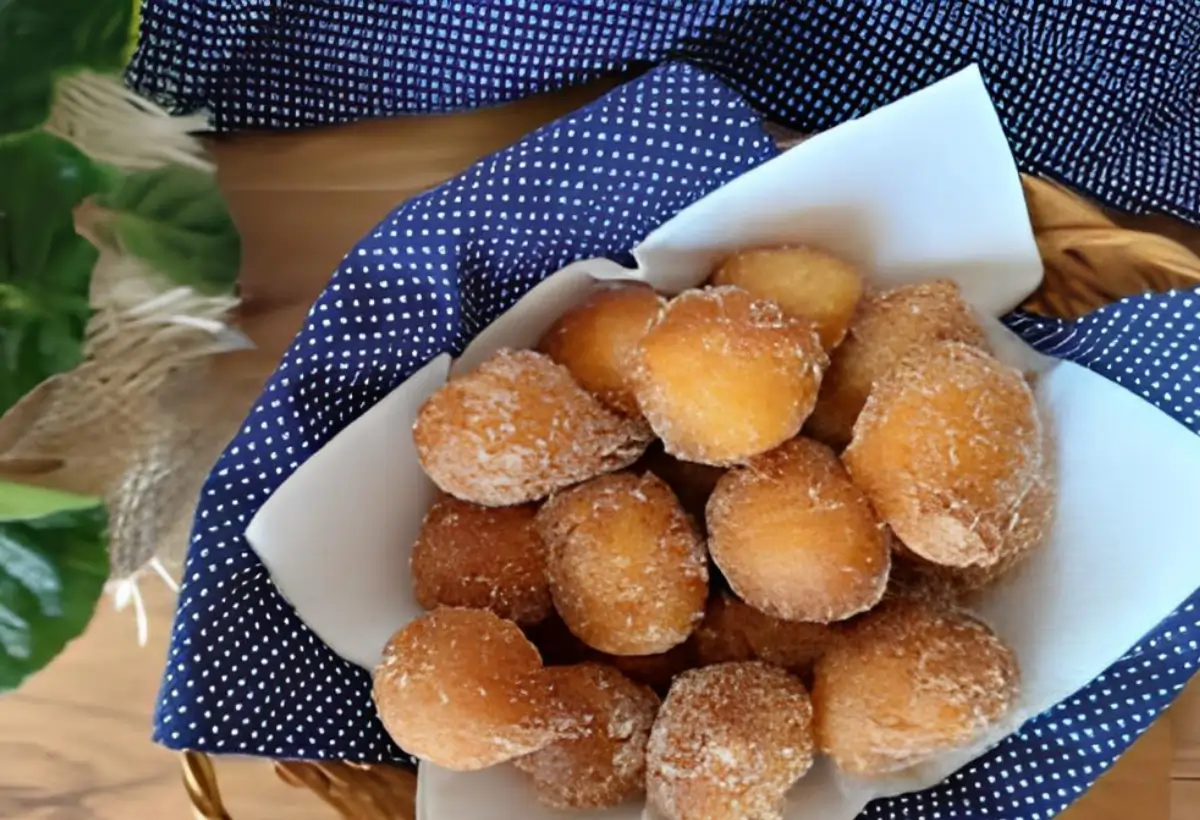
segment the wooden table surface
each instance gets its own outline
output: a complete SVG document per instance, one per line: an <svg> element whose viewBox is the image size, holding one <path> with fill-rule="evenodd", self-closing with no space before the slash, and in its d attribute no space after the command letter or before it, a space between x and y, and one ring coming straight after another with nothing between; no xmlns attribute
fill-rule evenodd
<svg viewBox="0 0 1200 820"><path fill-rule="evenodd" d="M215 143L221 179L245 239L243 324L259 348L227 357L218 367L223 388L248 403L276 362L342 255L362 233L398 203L456 173L476 158L513 141L532 128L581 104L596 91L583 90L530 100L507 108L459 116L412 118L285 135L240 136ZM149 722L167 639L172 603L166 591L149 581L147 596L152 627L150 645L137 648L132 615L103 608L87 634L20 692L0 699L0 818L7 820L81 820L190 817L176 756L149 743ZM1200 817L1200 681L1160 722L1069 812L1064 820L1193 820ZM224 761L218 765L227 806L235 820L306 820L333 817L313 796L278 783L265 761ZM1200 235L1154 220L1145 226L1173 233L1200 249Z"/></svg>

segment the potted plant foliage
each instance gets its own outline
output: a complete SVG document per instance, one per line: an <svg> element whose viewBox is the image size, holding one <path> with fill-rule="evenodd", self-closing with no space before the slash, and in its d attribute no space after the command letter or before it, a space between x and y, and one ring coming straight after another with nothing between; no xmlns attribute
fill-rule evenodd
<svg viewBox="0 0 1200 820"><path fill-rule="evenodd" d="M132 490L96 474L72 478L63 471L64 456L50 442L87 432L76 416L59 412L51 424L46 411L72 401L63 376L91 367L91 387L106 389L104 362L125 361L137 366L136 389L153 393L186 362L228 346L227 317L240 255L239 239L201 145L192 135L204 122L171 116L126 89L121 74L136 36L136 12L132 0L0 0L0 415L0 692L12 689L51 660L87 626L110 575L114 497ZM22 445L38 438L40 450ZM153 355L153 368L138 358Z"/></svg>

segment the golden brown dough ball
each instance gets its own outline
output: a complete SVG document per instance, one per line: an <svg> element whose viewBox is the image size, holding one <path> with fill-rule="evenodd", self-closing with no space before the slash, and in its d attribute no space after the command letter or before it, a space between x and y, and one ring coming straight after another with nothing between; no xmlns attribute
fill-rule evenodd
<svg viewBox="0 0 1200 820"><path fill-rule="evenodd" d="M538 623L526 626L523 630L527 638L535 645L547 666L572 665L596 659L599 653L585 644L571 632L556 611L552 610L547 617Z"/></svg>
<svg viewBox="0 0 1200 820"><path fill-rule="evenodd" d="M692 642L699 665L755 660L761 660L784 668L802 679L810 677L813 666L832 638L832 628L824 624L787 621L764 614L731 595L721 593L711 598L703 621L694 633Z"/></svg>
<svg viewBox="0 0 1200 820"><path fill-rule="evenodd" d="M472 373L453 379L424 402L412 432L422 466L437 486L457 498L488 506L509 506L539 499L556 490L635 462L650 439L643 424L611 412L576 383L566 368L537 352L501 350Z"/></svg>
<svg viewBox="0 0 1200 820"><path fill-rule="evenodd" d="M989 566L952 567L930 563L905 548L896 551L896 566L902 591L966 605L972 602L978 593L992 586L1013 572L1041 547L1048 537L1054 520L1057 497L1057 482L1052 459L1048 459L1047 468L1037 476L1029 490L1016 506L1010 529L1004 536L1000 560Z"/></svg>
<svg viewBox="0 0 1200 820"><path fill-rule="evenodd" d="M866 497L853 483L832 451L816 441L799 437L725 474L708 503L709 550L735 593L748 604L768 614L788 620L828 623L845 619L875 606L884 593L891 564L887 538Z"/></svg>
<svg viewBox="0 0 1200 820"><path fill-rule="evenodd" d="M709 599L704 617L691 639L699 666L758 660L758 656L749 636L757 612L733 596L720 591Z"/></svg>
<svg viewBox="0 0 1200 820"><path fill-rule="evenodd" d="M879 776L899 771L943 752L967 746L981 738L1010 712L1019 697L1019 674L1013 653L984 624L956 610L913 600L889 602L844 630L816 664L813 698L818 745L844 772L859 776Z"/></svg>
<svg viewBox="0 0 1200 820"><path fill-rule="evenodd" d="M971 308L963 299L956 283L939 280L865 295L861 301L843 344L834 352L815 407L806 427L806 433L838 449L845 447L850 441L854 424L875 382L895 367L913 350L940 341L958 341L988 349L986 337Z"/></svg>
<svg viewBox="0 0 1200 820"><path fill-rule="evenodd" d="M804 684L778 667L756 662L714 665L684 673L676 679L652 729L647 756L647 791L650 804L667 820L776 820L783 817L785 794L809 769L813 761L812 705Z"/></svg>
<svg viewBox="0 0 1200 820"><path fill-rule="evenodd" d="M827 359L811 321L787 317L774 302L756 299L740 288L722 287L682 293L668 304L659 322L645 335L638 346L637 395L642 411L669 453L683 460L715 465L730 465L772 448L795 435L812 410Z"/></svg>
<svg viewBox="0 0 1200 820"><path fill-rule="evenodd" d="M484 507L441 495L426 514L411 556L411 567L417 601L429 611L440 606L489 609L498 615L522 625L537 623L548 615L553 606L546 577L546 549L535 527L536 508L532 505L498 508Z"/></svg>
<svg viewBox="0 0 1200 820"><path fill-rule="evenodd" d="M905 547L930 562L957 567L989 567L1004 559L1011 545L1006 536L1018 524L1017 509L1049 468L1043 430L1033 393L1020 372L976 348L956 342L944 342L922 350L878 383L856 425L854 439L842 456L852 476Z"/></svg>
<svg viewBox="0 0 1200 820"><path fill-rule="evenodd" d="M606 655L601 656L602 661L616 668L633 681L648 686L657 692L666 693L675 677L681 673L697 666L696 654L691 641L686 641L663 653L648 655L632 655L628 656Z"/></svg>
<svg viewBox="0 0 1200 820"><path fill-rule="evenodd" d="M567 367L578 383L611 408L626 415L636 417L641 416L632 382L633 357L637 344L657 319L666 301L647 286L638 284L612 284L599 288L581 304L566 312L543 337L537 347L555 361Z"/></svg>
<svg viewBox="0 0 1200 820"><path fill-rule="evenodd" d="M549 548L548 576L555 607L571 631L588 645L612 655L646 655L664 652L684 641L702 616L708 590L705 548L694 525L664 482L651 474L618 473L601 477L554 496L539 512L536 525Z"/></svg>
<svg viewBox="0 0 1200 820"><path fill-rule="evenodd" d="M636 472L650 471L666 482L676 495L684 509L700 521L704 518L705 506L719 479L726 472L723 468L680 460L666 453L659 440L649 446L644 456L631 469Z"/></svg>
<svg viewBox="0 0 1200 820"><path fill-rule="evenodd" d="M558 809L599 809L617 805L644 792L646 744L659 704L659 698L646 687L634 683L615 669L595 663L546 670L554 689L555 702L567 728L565 736L532 754L515 760L515 766L531 778L540 802Z"/></svg>
<svg viewBox="0 0 1200 820"><path fill-rule="evenodd" d="M824 348L829 352L842 342L863 291L863 282L856 268L848 262L822 250L808 246L752 249L739 252L724 261L712 277L713 284L739 286L756 297L774 300L790 316L808 318L815 322Z"/></svg>
<svg viewBox="0 0 1200 820"><path fill-rule="evenodd" d="M393 635L374 674L373 696L379 716L394 741L409 753L448 769L463 771L479 770L540 749L560 736L551 693L538 652L516 625L486 610L440 608L413 621Z"/></svg>

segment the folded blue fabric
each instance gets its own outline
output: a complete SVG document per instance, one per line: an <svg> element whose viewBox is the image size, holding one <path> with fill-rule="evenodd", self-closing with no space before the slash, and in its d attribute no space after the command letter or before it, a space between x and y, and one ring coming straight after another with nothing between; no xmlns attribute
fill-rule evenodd
<svg viewBox="0 0 1200 820"><path fill-rule="evenodd" d="M1200 221L1200 6L1190 0L1010 0L892 3L839 0L289 0L144 0L141 44L128 71L132 86L176 111L207 110L217 130L294 127L405 113L448 111L490 105L675 58L689 59L718 73L769 117L806 132L820 131L910 93L975 62L980 66L1022 170L1058 178L1110 205L1134 211L1156 210Z"/></svg>
<svg viewBox="0 0 1200 820"><path fill-rule="evenodd" d="M254 514L299 465L436 354L457 352L539 280L575 259L604 256L627 262L628 252L644 235L693 201L774 155L775 149L749 105L716 77L687 64L669 64L469 168L463 175L395 209L348 254L202 491L156 720L155 739L172 748L287 758L409 762L374 718L368 674L329 651L282 598L242 534ZM872 804L866 817L1004 818L1044 818L1061 810L1086 788L1174 698L1200 661L1198 598L1189 601L1101 678L932 791ZM1079 362L1125 385L1200 433L1200 295L1182 293L1133 299L1071 323L1014 314L1008 323L1038 349Z"/></svg>

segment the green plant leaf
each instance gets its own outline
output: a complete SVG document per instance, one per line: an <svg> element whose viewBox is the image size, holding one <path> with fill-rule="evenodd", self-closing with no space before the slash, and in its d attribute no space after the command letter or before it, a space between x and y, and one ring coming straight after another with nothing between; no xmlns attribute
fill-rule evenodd
<svg viewBox="0 0 1200 820"><path fill-rule="evenodd" d="M102 503L100 499L33 485L0 481L0 523L41 518L59 512L91 509Z"/></svg>
<svg viewBox="0 0 1200 820"><path fill-rule="evenodd" d="M134 14L131 0L0 0L0 111L0 135L18 133L37 127L48 118L56 78L84 68L102 72L118 72L124 65Z"/></svg>
<svg viewBox="0 0 1200 820"><path fill-rule="evenodd" d="M110 568L106 548L106 515L101 504L82 509L66 510L27 521L0 521L0 692L11 690L49 663L69 642L83 632L92 617Z"/></svg>
<svg viewBox="0 0 1200 820"><path fill-rule="evenodd" d="M178 284L190 286L206 294L229 292L236 280L241 254L240 238L214 177L203 172L181 166L168 166L163 168L127 174L110 192L97 195L93 201L112 215L104 226L109 237L125 251L143 260Z"/></svg>
<svg viewBox="0 0 1200 820"><path fill-rule="evenodd" d="M0 136L25 132L37 128L48 119L53 101L54 89L54 76L50 72L37 70L25 76L16 76L0 61L0 88L4 89L0 97ZM0 41L0 48L8 48L8 42Z"/></svg>
<svg viewBox="0 0 1200 820"><path fill-rule="evenodd" d="M89 283L98 252L75 232L72 209L86 197L102 189L109 180L104 170L67 142L45 133L38 132L0 142L0 414L47 377L74 366L80 359L84 331L89 314Z"/></svg>

